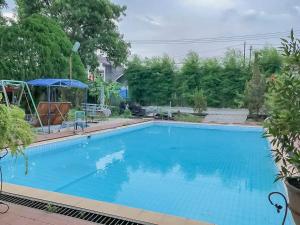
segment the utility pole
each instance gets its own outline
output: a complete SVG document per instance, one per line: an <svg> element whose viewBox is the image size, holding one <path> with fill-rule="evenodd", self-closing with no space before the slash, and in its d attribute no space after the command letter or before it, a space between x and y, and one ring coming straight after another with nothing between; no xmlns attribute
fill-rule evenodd
<svg viewBox="0 0 300 225"><path fill-rule="evenodd" d="M72 48L72 49L69 59L69 79L72 80L72 69L73 71L72 66L72 57L73 53L77 53L79 49L80 45L81 44L77 41L76 41Z"/></svg>
<svg viewBox="0 0 300 225"><path fill-rule="evenodd" d="M72 69L73 71L72 66L72 58L73 52L71 52L69 59L69 79L72 80Z"/></svg>
<svg viewBox="0 0 300 225"><path fill-rule="evenodd" d="M251 65L252 51L252 46L251 44L249 51L250 51L249 62L249 68Z"/></svg>
<svg viewBox="0 0 300 225"><path fill-rule="evenodd" d="M244 67L246 64L246 41L244 41L244 48L243 53L244 63Z"/></svg>

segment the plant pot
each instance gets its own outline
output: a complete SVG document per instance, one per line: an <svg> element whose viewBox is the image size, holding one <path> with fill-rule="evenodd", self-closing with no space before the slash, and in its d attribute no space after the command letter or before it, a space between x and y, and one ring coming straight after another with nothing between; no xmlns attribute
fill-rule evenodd
<svg viewBox="0 0 300 225"><path fill-rule="evenodd" d="M289 208L292 214L294 221L296 225L300 225L300 184L300 177L293 177L291 178L287 178L285 181L286 187L287 187L289 203ZM294 184L298 183L297 184L297 185Z"/></svg>

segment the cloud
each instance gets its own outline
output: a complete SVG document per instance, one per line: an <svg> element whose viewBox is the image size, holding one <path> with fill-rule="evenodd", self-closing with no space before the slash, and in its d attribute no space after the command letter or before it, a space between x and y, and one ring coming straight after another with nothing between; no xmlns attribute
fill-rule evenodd
<svg viewBox="0 0 300 225"><path fill-rule="evenodd" d="M266 14L266 12L262 10L249 9L245 11L242 13L242 14L247 17L252 17L265 16Z"/></svg>
<svg viewBox="0 0 300 225"><path fill-rule="evenodd" d="M296 5L298 6L294 6L295 11L300 15L300 6Z"/></svg>
<svg viewBox="0 0 300 225"><path fill-rule="evenodd" d="M12 12L3 12L2 16L3 14L3 18L4 17L8 19L15 20L16 20L16 14Z"/></svg>
<svg viewBox="0 0 300 225"><path fill-rule="evenodd" d="M231 8L235 6L235 1L231 0L183 0L182 3L188 6L195 7L207 8L216 9L227 9Z"/></svg>
<svg viewBox="0 0 300 225"><path fill-rule="evenodd" d="M161 26L163 25L162 20L160 17L150 16L136 16L137 19L145 23L155 26Z"/></svg>

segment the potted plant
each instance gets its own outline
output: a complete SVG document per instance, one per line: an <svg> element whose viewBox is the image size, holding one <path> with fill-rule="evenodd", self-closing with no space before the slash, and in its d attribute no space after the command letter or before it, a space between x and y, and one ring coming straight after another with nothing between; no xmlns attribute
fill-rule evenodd
<svg viewBox="0 0 300 225"><path fill-rule="evenodd" d="M285 65L282 74L272 77L270 82L268 98L269 110L269 118L267 118L264 125L265 129L265 136L271 138L272 149L275 162L279 165L279 171L276 180L283 179L286 185L288 193L289 204L288 204L296 225L300 225L300 141L300 40L294 37L293 30L288 40L282 38L282 48L285 59Z"/></svg>
<svg viewBox="0 0 300 225"><path fill-rule="evenodd" d="M21 109L15 106L9 107L0 104L0 154L4 149L9 149L11 155L16 157L20 155L24 156L26 160L27 165L27 161L24 151L25 147L32 143L34 135L32 130L29 124L24 120L25 114ZM27 166L26 167L26 173L27 171Z"/></svg>

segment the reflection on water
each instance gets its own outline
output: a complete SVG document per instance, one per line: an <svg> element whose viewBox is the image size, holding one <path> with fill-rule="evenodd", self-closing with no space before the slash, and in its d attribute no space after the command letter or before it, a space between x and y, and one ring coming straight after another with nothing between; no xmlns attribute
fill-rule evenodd
<svg viewBox="0 0 300 225"><path fill-rule="evenodd" d="M105 170L107 166L114 163L114 161L119 161L123 160L125 151L124 150L120 150L122 151L115 152L111 154L106 155L103 157L99 158L99 159L96 163L96 169L99 170Z"/></svg>

